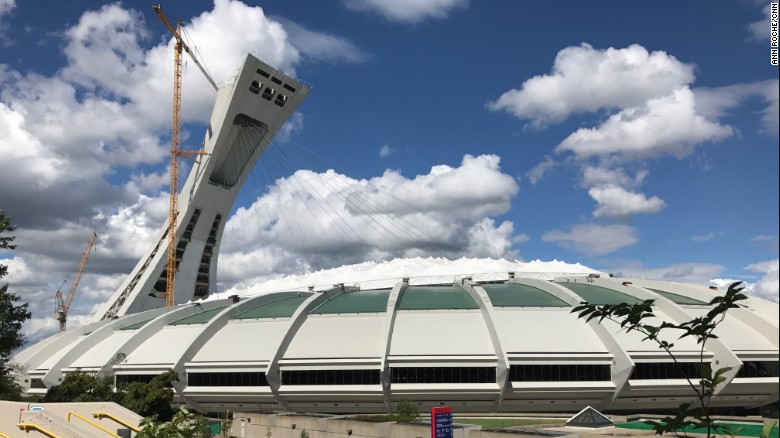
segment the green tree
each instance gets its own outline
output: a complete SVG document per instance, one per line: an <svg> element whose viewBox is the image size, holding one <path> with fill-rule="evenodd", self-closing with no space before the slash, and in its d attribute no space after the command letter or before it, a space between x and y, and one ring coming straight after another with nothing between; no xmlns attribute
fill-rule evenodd
<svg viewBox="0 0 780 438"><path fill-rule="evenodd" d="M398 403L395 415L399 423L410 423L419 419L420 417L418 405L412 401L405 400Z"/></svg>
<svg viewBox="0 0 780 438"><path fill-rule="evenodd" d="M649 324L648 319L655 317L653 310L654 300L646 300L641 303L598 306L584 302L573 309L571 313L579 313L578 318L597 319L600 324L605 320L613 321L628 332L636 331L644 335L643 341L650 341L655 343L669 355L684 376L695 395L695 400L680 404L674 416L668 416L659 421L646 421L645 423L652 425L657 434L682 431L687 427L706 428L708 437L718 433L732 436L735 432L727 427L715 424L712 419L709 408L717 386L725 381L725 375L732 367L725 367L713 370L710 364L704 360L705 345L708 340L717 338L713 331L724 319L728 310L739 307L739 302L748 298L742 292L741 282L735 282L730 285L724 296L715 297L709 304L710 309L706 315L678 324L663 321L660 325ZM698 382L694 382L694 377L688 375L686 369L680 366L672 350L674 344L661 338L661 333L667 333L669 329L676 330L680 338L693 337L700 346L700 367L702 375Z"/></svg>
<svg viewBox="0 0 780 438"><path fill-rule="evenodd" d="M212 436L207 419L201 415L193 413L182 407L179 411L174 414L170 421L162 422L157 422L154 417L145 417L141 424L141 429L136 436L136 438L211 438Z"/></svg>
<svg viewBox="0 0 780 438"><path fill-rule="evenodd" d="M31 317L27 303L16 305L20 297L8 291L8 284L0 284L0 399L15 400L21 398L21 389L15 382L8 364L12 352L24 344L24 337L21 332L22 323ZM16 249L12 243L15 237L5 234L11 232L15 229L6 213L0 208L0 257L6 251ZM5 265L0 264L0 281L7 273L9 268Z"/></svg>
<svg viewBox="0 0 780 438"><path fill-rule="evenodd" d="M172 383L179 380L178 375L175 371L171 370L154 377L149 383L133 382L118 388L118 391L122 393L120 404L144 417L151 416L156 416L159 421L170 421L176 412L172 407L174 392L173 394Z"/></svg>
<svg viewBox="0 0 780 438"><path fill-rule="evenodd" d="M76 371L67 374L63 379L60 384L49 388L43 399L44 402L86 402L109 401L119 402L122 395L113 391L111 377L97 377L80 371Z"/></svg>

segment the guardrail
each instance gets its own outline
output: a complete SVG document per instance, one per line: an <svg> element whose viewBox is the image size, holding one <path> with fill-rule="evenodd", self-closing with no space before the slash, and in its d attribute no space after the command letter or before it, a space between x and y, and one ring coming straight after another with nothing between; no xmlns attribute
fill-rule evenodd
<svg viewBox="0 0 780 438"><path fill-rule="evenodd" d="M112 420L117 423L132 430L137 433L141 430L137 427L111 414L107 412L96 412L92 413L93 417L99 419L107 418Z"/></svg>
<svg viewBox="0 0 780 438"><path fill-rule="evenodd" d="M27 433L31 430L37 431L51 438L60 438L59 436L36 424L32 423L18 423L17 426L21 430Z"/></svg>
<svg viewBox="0 0 780 438"><path fill-rule="evenodd" d="M75 412L72 411L67 414L67 421L70 422L72 415L86 422L92 426L116 438L123 438L118 435L88 419Z"/></svg>

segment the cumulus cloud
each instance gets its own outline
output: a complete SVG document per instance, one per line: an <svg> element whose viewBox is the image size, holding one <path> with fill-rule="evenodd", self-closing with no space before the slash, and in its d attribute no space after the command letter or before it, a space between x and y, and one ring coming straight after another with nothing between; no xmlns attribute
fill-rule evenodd
<svg viewBox="0 0 780 438"><path fill-rule="evenodd" d="M673 91L670 95L648 100L645 105L625 109L611 116L599 126L594 128L579 128L556 147L557 152L571 151L579 158L614 154L627 159L638 159L654 157L668 154L680 158L689 155L697 145L703 142L720 140L732 135L733 131L731 127L710 121L696 113L696 104L694 95L689 88L685 87Z"/></svg>
<svg viewBox="0 0 780 438"><path fill-rule="evenodd" d="M367 12L377 14L390 21L413 24L432 18L445 18L454 10L460 8L465 8L468 4L468 0L342 0L342 4L349 9L360 12Z"/></svg>
<svg viewBox="0 0 780 438"><path fill-rule="evenodd" d="M442 256L453 258L468 256L517 257L511 250L512 245L528 238L523 235L516 236L513 223L506 221L497 224L491 217L505 213L518 190L517 185L512 177L501 172L497 156L488 155L475 157L466 155L458 168L445 165L434 166L428 174L407 178L396 171L386 171L383 175L369 179L357 180L331 170L320 173L302 170L279 180L249 207L239 209L227 224L222 246L222 256L231 263L221 263L221 281L257 281L247 278L246 268L251 267L250 276L264 276L269 272L292 273L302 269L320 269L367 260L383 260L397 257Z"/></svg>
<svg viewBox="0 0 780 438"><path fill-rule="evenodd" d="M779 297L778 291L780 288L780 263L779 259L775 259L745 266L745 269L762 274L764 275L753 285L752 294L778 303Z"/></svg>
<svg viewBox="0 0 780 438"><path fill-rule="evenodd" d="M144 14L117 2L83 13L73 24L52 34L62 38L62 64L49 76L18 70L0 63L0 193L0 205L19 227L15 232L19 246L5 262L13 274L7 278L13 291L29 302L34 319L24 327L30 341L56 326L51 319L54 293L64 280L71 281L87 239L94 229L99 237L88 263L70 316L74 324L93 315L95 305L111 295L144 252L149 249L167 215L167 175L162 169L167 162L173 62L173 38L160 23L145 23ZM336 62L361 62L366 55L346 39L269 19L261 8L230 0L215 0L213 8L189 20L185 36L218 83L228 82L248 51L290 74L305 60ZM183 83L183 139L189 135L189 122L201 122L210 115L215 93L195 67L185 69ZM295 115L278 137L280 141L302 127L303 115ZM15 2L0 0L0 20L5 19ZM153 34L162 36L158 44L150 46Z"/></svg>
<svg viewBox="0 0 780 438"><path fill-rule="evenodd" d="M585 43L579 46L568 47L560 51L555 59L551 74L536 76L524 82L521 88L508 91L487 106L494 111L506 111L523 120L530 120L534 126L540 127L562 121L573 113L592 112L601 109L615 109L641 106L650 99L666 96L674 90L692 82L694 78L692 66L683 63L662 51L648 52L644 47L635 44L623 49L609 48L601 51Z"/></svg>
<svg viewBox="0 0 780 438"><path fill-rule="evenodd" d="M626 225L577 224L568 231L564 231L556 229L545 233L542 237L542 241L556 243L564 247L572 249L583 254L597 256L608 254L638 242L634 228Z"/></svg>
<svg viewBox="0 0 780 438"><path fill-rule="evenodd" d="M543 177L545 173L554 168L560 165L562 163L557 162L548 156L545 156L544 160L540 163L533 167L530 171L526 172L525 176L528 178L532 185L536 185Z"/></svg>
<svg viewBox="0 0 780 438"><path fill-rule="evenodd" d="M591 197L598 203L598 207L593 213L594 217L626 218L638 214L642 214L657 213L666 206L665 202L658 197L654 196L649 199L643 194L639 193L630 192L620 187L612 186L614 187L597 187L591 188L588 192Z"/></svg>

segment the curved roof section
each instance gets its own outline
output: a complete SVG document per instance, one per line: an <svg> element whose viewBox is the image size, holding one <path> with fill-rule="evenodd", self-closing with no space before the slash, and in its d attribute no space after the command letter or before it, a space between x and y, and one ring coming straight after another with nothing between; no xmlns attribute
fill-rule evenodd
<svg viewBox="0 0 780 438"><path fill-rule="evenodd" d="M646 288L672 301L677 304L684 305L706 305L709 303L686 296L675 293L662 290L654 288Z"/></svg>
<svg viewBox="0 0 780 438"><path fill-rule="evenodd" d="M376 290L356 291L344 292L328 300L313 310L312 314L372 313L382 313L386 312L388 298L392 289L380 289Z"/></svg>
<svg viewBox="0 0 780 438"><path fill-rule="evenodd" d="M450 286L409 286L403 292L398 307L399 310L441 310L464 309L478 309L478 306L472 297L464 290L458 287Z"/></svg>
<svg viewBox="0 0 780 438"><path fill-rule="evenodd" d="M609 288L584 283L574 282L555 282L558 284L570 290L579 296L585 301L591 304L602 305L612 305L625 303L628 304L634 304L641 303L643 300L634 297Z"/></svg>
<svg viewBox="0 0 780 438"><path fill-rule="evenodd" d="M571 307L567 303L551 294L538 288L529 285L518 283L508 283L504 284L483 284L482 287L490 298L491 302L494 307Z"/></svg>
<svg viewBox="0 0 780 438"><path fill-rule="evenodd" d="M228 306L221 306L185 317L174 321L168 324L173 326L184 325L193 325L204 324L208 322L220 312Z"/></svg>
<svg viewBox="0 0 780 438"><path fill-rule="evenodd" d="M272 301L263 303L254 308L235 316L234 319L255 319L278 318L287 318L291 317L302 303L311 296L311 293L302 293L297 296L287 297Z"/></svg>

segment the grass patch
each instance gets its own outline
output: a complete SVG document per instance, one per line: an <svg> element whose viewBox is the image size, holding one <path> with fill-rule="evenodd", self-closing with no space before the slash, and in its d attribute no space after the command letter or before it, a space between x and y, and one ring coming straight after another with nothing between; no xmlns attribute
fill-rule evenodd
<svg viewBox="0 0 780 438"><path fill-rule="evenodd" d="M496 428L522 426L541 425L547 425L552 424L565 425L565 419L544 419L522 418L466 418L456 417L452 420L458 423L479 425L485 428Z"/></svg>

